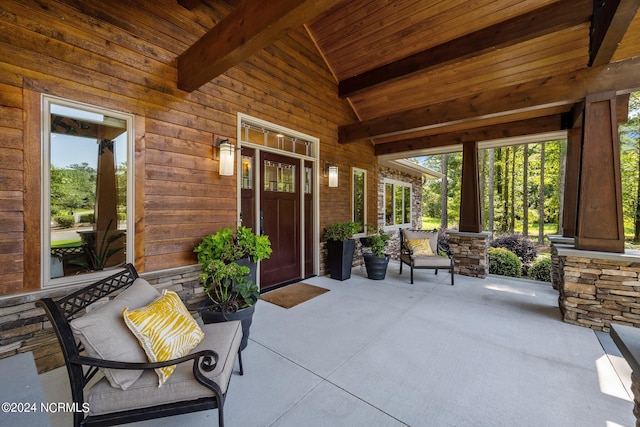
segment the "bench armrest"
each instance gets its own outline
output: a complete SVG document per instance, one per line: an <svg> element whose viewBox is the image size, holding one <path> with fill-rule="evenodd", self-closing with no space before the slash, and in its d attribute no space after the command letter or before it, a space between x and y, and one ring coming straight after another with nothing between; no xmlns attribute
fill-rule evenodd
<svg viewBox="0 0 640 427"><path fill-rule="evenodd" d="M69 362L75 364L100 368L120 369L129 370L152 369L165 367L193 360L195 364L201 359L200 367L204 372L209 372L215 369L219 356L214 350L204 350L198 352L189 354L185 356L178 358L160 362L125 362L94 358L85 356L73 357L69 357Z"/></svg>

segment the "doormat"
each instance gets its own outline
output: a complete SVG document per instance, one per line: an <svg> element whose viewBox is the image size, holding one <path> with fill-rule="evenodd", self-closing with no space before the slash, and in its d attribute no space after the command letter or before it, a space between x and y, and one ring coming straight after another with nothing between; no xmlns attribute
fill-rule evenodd
<svg viewBox="0 0 640 427"><path fill-rule="evenodd" d="M324 293L330 291L327 289L301 282L296 283L265 293L260 296L261 299L287 309L309 300Z"/></svg>

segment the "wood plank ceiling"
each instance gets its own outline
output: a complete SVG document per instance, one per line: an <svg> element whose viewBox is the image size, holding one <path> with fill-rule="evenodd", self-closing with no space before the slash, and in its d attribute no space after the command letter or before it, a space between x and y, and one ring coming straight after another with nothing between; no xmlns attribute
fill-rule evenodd
<svg viewBox="0 0 640 427"><path fill-rule="evenodd" d="M338 82L340 96L349 100L360 121L339 126L340 143L368 140L375 145L376 154L403 157L420 154L426 149L473 141L557 131L571 127L577 114L571 115L574 105L580 105L587 94L616 90L618 96L640 88L640 34L639 0L613 0L605 2L589 0L369 0L323 1L322 13L309 21L311 0L291 2L308 6L299 19L306 19L306 28Z"/></svg>

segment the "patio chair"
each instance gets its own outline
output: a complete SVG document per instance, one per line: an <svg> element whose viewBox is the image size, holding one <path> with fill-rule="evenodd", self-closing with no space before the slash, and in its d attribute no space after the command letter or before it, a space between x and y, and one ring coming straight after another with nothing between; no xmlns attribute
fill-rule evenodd
<svg viewBox="0 0 640 427"><path fill-rule="evenodd" d="M400 229L400 269L399 273L402 274L403 264L407 264L410 268L410 283L414 284L414 269L434 269L437 276L438 269L449 270L451 275L451 285L454 285L454 261L451 253L438 245L438 233L435 229L431 231L406 229ZM441 256L438 252L447 254L447 256Z"/></svg>
<svg viewBox="0 0 640 427"><path fill-rule="evenodd" d="M224 426L223 411L224 402L237 354L241 376L243 372L240 348L242 332L239 320L201 326L193 319L176 294L168 291L162 294L138 275L134 267L128 263L123 270L56 301L49 298L40 299L36 304L44 309L58 338L65 361L70 382L75 426L115 425L217 408L219 426ZM162 344L162 354L169 357L148 357L148 351L157 351L158 341ZM155 337L143 347L141 343L150 335ZM140 329L132 328L129 323L134 323ZM166 360L151 363L147 360Z"/></svg>

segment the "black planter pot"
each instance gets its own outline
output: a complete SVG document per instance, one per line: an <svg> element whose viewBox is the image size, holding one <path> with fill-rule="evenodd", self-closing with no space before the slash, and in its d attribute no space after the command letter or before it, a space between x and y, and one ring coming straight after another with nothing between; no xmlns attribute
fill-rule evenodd
<svg viewBox="0 0 640 427"><path fill-rule="evenodd" d="M382 280L385 278L388 265L390 258L389 254L382 257L377 257L371 254L364 254L364 259L367 272L368 278L374 280Z"/></svg>
<svg viewBox="0 0 640 427"><path fill-rule="evenodd" d="M215 311L210 300L202 301L200 314L204 323L206 324L217 323L233 320L240 320L242 326L243 336L241 341L240 350L244 350L247 345L250 331L250 327L252 323L252 319L255 309L255 304L249 307L237 311L233 313L223 313L219 311Z"/></svg>
<svg viewBox="0 0 640 427"><path fill-rule="evenodd" d="M235 263L241 266L245 266L249 268L249 273L246 277L246 279L254 283L257 283L257 263L252 260L252 259L248 257L238 260L236 260Z"/></svg>
<svg viewBox="0 0 640 427"><path fill-rule="evenodd" d="M329 240L326 242L330 274L331 278L342 281L350 278L353 260L353 256L355 248L355 240L351 239L345 241L341 241Z"/></svg>

